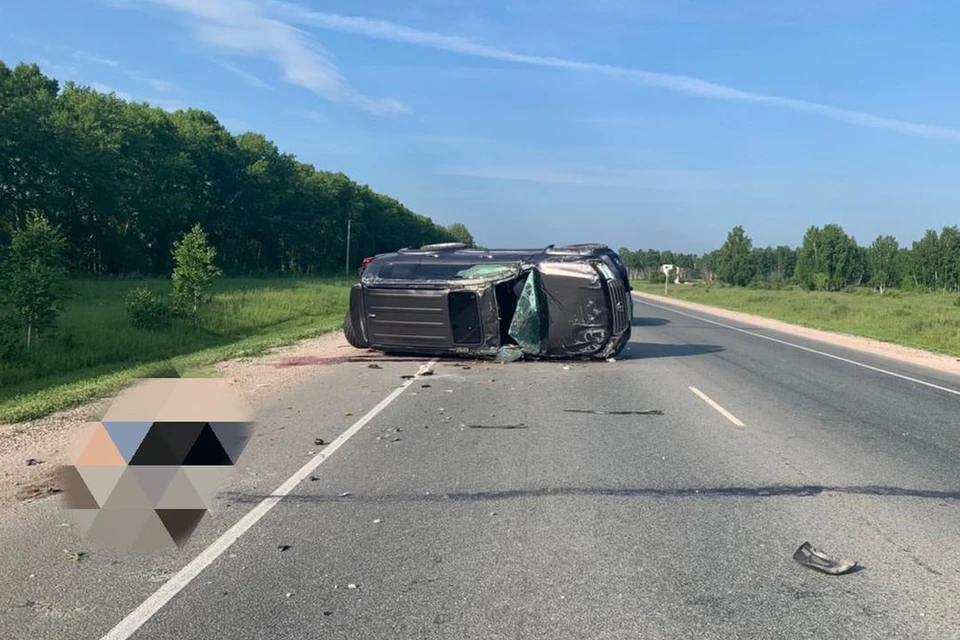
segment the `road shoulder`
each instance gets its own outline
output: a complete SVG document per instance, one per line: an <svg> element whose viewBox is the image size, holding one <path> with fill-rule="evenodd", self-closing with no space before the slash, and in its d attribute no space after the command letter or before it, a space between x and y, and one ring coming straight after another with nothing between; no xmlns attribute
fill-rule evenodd
<svg viewBox="0 0 960 640"><path fill-rule="evenodd" d="M654 303L702 313L716 318L745 324L752 328L766 329L821 343L890 359L938 372L960 376L960 359L953 357L895 344L862 337L810 328L782 321L706 305L635 291L634 296L638 299Z"/></svg>
<svg viewBox="0 0 960 640"><path fill-rule="evenodd" d="M89 422L98 420L112 402L112 396L40 418L16 424L0 424L0 511L13 504L53 497L58 491L57 467L67 463L76 437ZM367 353L348 346L341 332L337 331L271 350L261 356L223 361L213 366L217 374L227 379L242 401L255 409L314 374L317 366L333 365Z"/></svg>

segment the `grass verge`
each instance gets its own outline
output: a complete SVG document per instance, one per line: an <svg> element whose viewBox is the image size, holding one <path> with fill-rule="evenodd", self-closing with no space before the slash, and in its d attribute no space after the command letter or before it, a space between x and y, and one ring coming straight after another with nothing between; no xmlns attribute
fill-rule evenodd
<svg viewBox="0 0 960 640"><path fill-rule="evenodd" d="M758 290L699 283L690 285L670 285L667 297L775 319L806 327L868 338L953 356L960 357L960 304L956 295L935 293L907 293L891 290L882 296L868 289L851 292L812 292L801 290ZM638 282L633 285L640 292L664 296L664 286Z"/></svg>
<svg viewBox="0 0 960 640"><path fill-rule="evenodd" d="M67 301L56 332L41 342L28 357L0 366L0 423L19 422L40 417L110 395L141 378L203 374L203 368L224 360L257 355L269 349L339 329L349 301L349 280L310 278L230 278L216 282L213 301L204 311L199 326L183 321L161 330L147 331L132 328L124 315L125 294L137 285L168 294L170 280L135 279L113 280L80 280L72 282L75 295Z"/></svg>

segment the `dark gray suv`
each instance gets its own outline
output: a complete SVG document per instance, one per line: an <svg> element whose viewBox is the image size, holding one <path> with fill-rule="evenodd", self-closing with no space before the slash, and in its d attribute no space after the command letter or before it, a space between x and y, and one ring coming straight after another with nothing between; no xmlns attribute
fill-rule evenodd
<svg viewBox="0 0 960 640"><path fill-rule="evenodd" d="M630 338L633 310L628 274L618 254L604 244L587 244L526 250L510 249L469 249L460 244L443 244L379 255L366 262L359 282L351 289L350 308L344 322L344 332L351 345L391 353L493 357L505 348L521 352L526 358L612 358L621 352Z"/></svg>

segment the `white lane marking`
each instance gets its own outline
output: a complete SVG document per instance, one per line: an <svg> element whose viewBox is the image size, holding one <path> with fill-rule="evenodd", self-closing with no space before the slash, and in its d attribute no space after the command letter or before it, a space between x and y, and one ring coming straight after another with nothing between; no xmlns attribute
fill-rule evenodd
<svg viewBox="0 0 960 640"><path fill-rule="evenodd" d="M697 388L691 386L689 389L736 426L743 427L747 426L742 421L713 400Z"/></svg>
<svg viewBox="0 0 960 640"><path fill-rule="evenodd" d="M672 308L659 305L649 302L641 298L634 298L639 302L662 310L681 315L748 335L839 361L910 382L954 395L960 396L960 390L942 386L884 369L822 351L744 329L712 320Z"/></svg>
<svg viewBox="0 0 960 640"><path fill-rule="evenodd" d="M391 393L365 415L296 472L270 495L259 503L208 547L172 577L101 639L103 640L127 640L146 622L261 519L290 492L305 480L327 459L406 390L422 373L436 364L436 358L420 369L414 378L410 379Z"/></svg>

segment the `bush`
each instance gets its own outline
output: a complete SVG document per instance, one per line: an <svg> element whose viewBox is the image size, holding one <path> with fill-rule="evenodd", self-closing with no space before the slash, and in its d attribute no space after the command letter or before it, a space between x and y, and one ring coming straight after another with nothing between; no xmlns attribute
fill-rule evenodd
<svg viewBox="0 0 960 640"><path fill-rule="evenodd" d="M960 307L960 297L959 295L956 299L955 297L954 304L955 306Z"/></svg>
<svg viewBox="0 0 960 640"><path fill-rule="evenodd" d="M829 281L829 277L824 273L816 273L813 277L812 284L813 282L813 288L818 291L825 291L828 289Z"/></svg>
<svg viewBox="0 0 960 640"><path fill-rule="evenodd" d="M128 294L126 301L126 312L131 323L136 329L153 330L165 327L169 324L172 316L171 306L167 300L144 287L137 287Z"/></svg>

